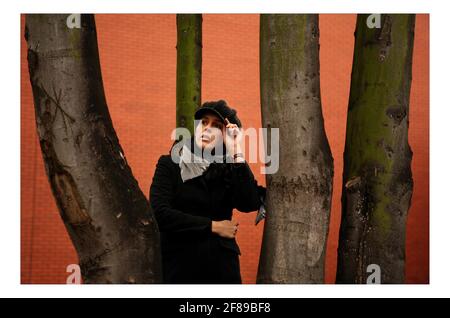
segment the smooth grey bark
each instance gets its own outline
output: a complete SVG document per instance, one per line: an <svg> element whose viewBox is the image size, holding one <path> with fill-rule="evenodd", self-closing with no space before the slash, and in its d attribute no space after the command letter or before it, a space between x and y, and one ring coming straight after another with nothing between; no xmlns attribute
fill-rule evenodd
<svg viewBox="0 0 450 318"><path fill-rule="evenodd" d="M66 21L68 15L28 14L26 18L25 38L28 44L28 62L35 107L37 130L48 179L63 221L78 255L84 283L157 283L161 281L161 267L159 234L156 222L147 199L140 189L125 158L124 152L120 145L109 114L104 93L98 51L94 15L81 15L81 28L68 28Z"/></svg>
<svg viewBox="0 0 450 318"><path fill-rule="evenodd" d="M403 283L404 279L406 221L411 199L413 184L411 168L412 153L408 143L409 103L412 72L412 54L413 50L415 15L396 15L382 14L380 28L369 28L367 24L368 15L358 15L355 34L355 44L349 104L348 109L343 182L342 205L342 220L340 230L338 258L337 283L359 283L374 282L372 274L379 275L369 267L378 266L381 272L380 283Z"/></svg>
<svg viewBox="0 0 450 318"><path fill-rule="evenodd" d="M325 132L321 106L319 64L319 38L318 15L261 15L260 26L260 60L262 120L264 128L279 128L280 165L277 173L266 176L267 190L266 206L268 211L263 236L263 240L257 283L323 283L325 255L331 205L333 170L333 160Z"/></svg>

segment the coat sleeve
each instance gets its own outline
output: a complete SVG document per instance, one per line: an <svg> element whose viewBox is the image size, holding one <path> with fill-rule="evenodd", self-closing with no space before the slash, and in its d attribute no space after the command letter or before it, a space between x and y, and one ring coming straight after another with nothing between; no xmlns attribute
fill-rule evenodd
<svg viewBox="0 0 450 318"><path fill-rule="evenodd" d="M259 209L261 203L260 198L260 189L266 190L262 187L258 186L253 174L246 161L242 163L232 163L232 171L233 197L233 207L242 212L248 212L255 211Z"/></svg>
<svg viewBox="0 0 450 318"><path fill-rule="evenodd" d="M150 190L150 203L153 210L161 232L170 232L205 231L203 232L211 231L211 219L205 217L192 215L173 208L173 203L175 192L175 179L173 175L172 163L170 156L161 156L158 161Z"/></svg>

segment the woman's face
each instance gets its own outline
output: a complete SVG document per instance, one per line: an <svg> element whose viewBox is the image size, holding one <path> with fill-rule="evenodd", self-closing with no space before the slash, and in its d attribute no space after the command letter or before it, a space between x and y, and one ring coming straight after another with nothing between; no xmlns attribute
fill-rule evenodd
<svg viewBox="0 0 450 318"><path fill-rule="evenodd" d="M195 141L197 145L203 149L210 149L214 148L218 144L222 144L223 140L224 124L218 116L212 113L206 113L201 119L200 125L197 125L195 133Z"/></svg>

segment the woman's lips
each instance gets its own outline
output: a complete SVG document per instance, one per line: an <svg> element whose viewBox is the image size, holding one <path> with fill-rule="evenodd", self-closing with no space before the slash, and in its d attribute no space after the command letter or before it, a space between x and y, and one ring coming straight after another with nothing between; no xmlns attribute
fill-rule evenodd
<svg viewBox="0 0 450 318"><path fill-rule="evenodd" d="M202 135L201 138L202 141L205 141L210 142L211 140L211 138L205 135Z"/></svg>

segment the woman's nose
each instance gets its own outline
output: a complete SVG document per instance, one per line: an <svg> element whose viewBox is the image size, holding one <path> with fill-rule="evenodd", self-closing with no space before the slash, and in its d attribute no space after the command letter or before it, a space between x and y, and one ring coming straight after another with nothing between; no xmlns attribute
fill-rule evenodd
<svg viewBox="0 0 450 318"><path fill-rule="evenodd" d="M204 131L209 132L210 132L211 125L209 123L208 125L204 125L203 128L203 132L206 132Z"/></svg>

